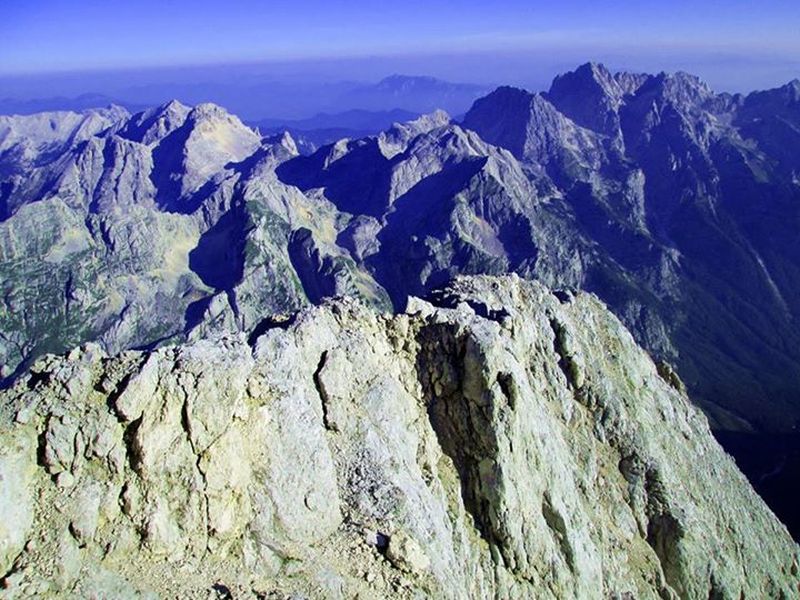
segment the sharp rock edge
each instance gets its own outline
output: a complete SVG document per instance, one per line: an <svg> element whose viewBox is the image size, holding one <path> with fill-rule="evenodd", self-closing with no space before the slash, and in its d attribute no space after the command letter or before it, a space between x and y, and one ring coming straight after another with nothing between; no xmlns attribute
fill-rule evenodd
<svg viewBox="0 0 800 600"><path fill-rule="evenodd" d="M60 357L47 355L0 398L0 568L7 597L279 597L606 598L708 598L797 597L797 546L713 439L706 420L669 377L667 381L619 321L596 298L584 293L555 295L537 283L487 276L458 279L428 301L412 299L406 312L388 317L352 298L324 302L275 327L265 326L250 345L244 334L221 336L148 352L130 351L111 357L91 343Z"/></svg>

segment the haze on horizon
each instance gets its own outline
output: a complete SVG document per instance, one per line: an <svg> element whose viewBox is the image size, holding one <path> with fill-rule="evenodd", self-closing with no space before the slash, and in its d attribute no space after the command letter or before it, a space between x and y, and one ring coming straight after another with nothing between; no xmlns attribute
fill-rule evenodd
<svg viewBox="0 0 800 600"><path fill-rule="evenodd" d="M553 76L590 60L603 62L613 70L657 72L682 70L698 74L718 91L746 91L778 86L800 75L800 2L776 0L767 6L741 0L660 2L645 0L636 3L577 1L554 3L509 0L505 2L414 0L393 4L372 0L349 2L340 0L274 1L236 0L224 4L207 0L112 2L105 0L42 0L37 2L6 0L0 7L0 96L22 99L98 93L114 96L161 85L161 95L190 86L248 85L254 82L285 85L309 82L328 84L343 81L376 81L390 74L429 75L452 81L491 85L512 84L536 90L546 88Z"/></svg>

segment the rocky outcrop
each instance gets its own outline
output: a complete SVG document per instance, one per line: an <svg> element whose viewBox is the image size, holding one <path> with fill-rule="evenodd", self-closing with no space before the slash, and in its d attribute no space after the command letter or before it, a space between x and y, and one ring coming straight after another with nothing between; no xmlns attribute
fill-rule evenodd
<svg viewBox="0 0 800 600"><path fill-rule="evenodd" d="M288 319L266 322L256 336L221 336L148 352L126 352L111 358L93 343L62 357L46 356L0 398L0 572L8 597L88 596L269 597L273 594L315 597L688 598L792 597L798 594L797 547L710 435L706 418L689 403L674 372L656 366L616 319L590 294L557 293L516 277L460 279L426 301L413 299L405 313L384 316L354 299L331 300Z"/></svg>
<svg viewBox="0 0 800 600"><path fill-rule="evenodd" d="M302 157L291 135L264 137L215 105L183 106L177 101L132 115L121 109L0 118L0 386L7 385L46 352L61 353L90 340L111 354L130 348L153 348L222 332L255 336L271 321L332 295L351 294L381 309L403 310L409 296L422 296L458 275L515 273L555 288L582 289L599 295L655 358L673 364L693 397L720 430L793 433L800 419L800 294L800 240L796 233L800 219L800 83L748 95L716 94L697 78L684 73L647 75L612 72L591 62L557 78L547 93L502 87L475 102L460 124L441 110L361 139L343 139ZM384 86L389 93L418 85L441 87L435 82L392 77Z"/></svg>

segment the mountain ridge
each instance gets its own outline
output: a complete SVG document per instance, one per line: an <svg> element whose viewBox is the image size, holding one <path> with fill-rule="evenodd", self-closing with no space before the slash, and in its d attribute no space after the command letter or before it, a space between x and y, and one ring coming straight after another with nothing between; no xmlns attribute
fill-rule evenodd
<svg viewBox="0 0 800 600"><path fill-rule="evenodd" d="M0 361L7 383L45 352L61 353L85 341L98 341L110 354L130 348L146 348L231 330L251 335L272 318L331 296L355 295L383 310L403 310L408 295L422 296L460 274L517 274L559 289L587 289L602 298L657 360L673 364L716 428L735 431L792 432L800 417L796 383L800 380L800 333L798 326L800 271L798 158L800 117L795 84L742 96L715 93L690 74L613 74L594 63L556 79L547 93L503 87L477 101L459 124L442 111L364 138L339 140L302 157L292 136L261 136L220 107L170 104L132 115L121 109L0 119L0 267L4 285L0 306Z"/></svg>
<svg viewBox="0 0 800 600"><path fill-rule="evenodd" d="M510 150L521 163L525 172L543 170L533 175L535 186L544 187L546 195L553 192L553 188L574 188L576 182L589 182L591 190L586 193L607 195L605 191L598 189L604 186L608 188L622 186L621 190L601 201L601 209L622 227L615 235L625 232L630 239L621 250L608 247L613 261L630 261L631 245L651 244L650 239L654 236L669 247L672 240L664 237L664 226L653 219L664 207L654 205L649 209L643 205L648 194L642 187L642 177L648 185L653 177L645 177L642 171L625 165L631 160L623 156L625 149L621 144L635 148L638 143L634 134L625 135L619 117L602 117L611 121L596 126L597 131L584 127L568 116L582 110L587 114L594 112L596 100L584 94L568 94L564 91L571 81L585 81L604 92L608 111L626 112L627 127L631 128L648 115L637 115L642 109L636 108L643 101L623 103L623 97L633 98L634 92L641 92L645 98L665 103L665 110L669 111L671 106L681 106L693 114L703 107L692 108L698 103L702 104L711 100L711 92L699 80L685 74L648 76L623 74L613 75L599 63L587 63L572 73L557 77L548 93L532 94L519 89L501 88L476 103L463 122L466 126L479 132L485 140ZM201 185L216 186L208 177L230 162L246 158L262 142L253 137L251 141L243 142L242 150L229 155L220 154L220 147L213 144L203 151L195 143L199 159L178 159L173 167L160 166L148 177L152 182L160 178L162 183L155 188L167 186L167 191L157 192L161 199L156 202L165 202L164 198L170 197L173 203L175 196L185 196L199 193ZM511 94L524 104L530 97L533 120L527 126L520 121L496 118L496 109L490 105L498 94ZM168 114L178 110L179 115L172 114L172 119L182 123L188 108L176 109L177 105L168 103L160 108L147 111L134 118L119 135L136 141L159 142L171 125L159 133L139 135L151 136L146 140L132 136L133 122L137 119L157 118L170 120ZM16 192L13 181L5 181L2 201L6 218L12 214L19 201L15 197L35 194L40 196L44 190L26 185ZM186 182L180 184L181 188L170 192L169 186L174 186L178 177L182 180L186 177L185 172L193 170L184 160L199 161L206 165L202 171L188 177L196 179L196 183ZM5 144L4 164L11 162L7 169L25 170L27 163L22 159L8 160L20 151L17 144L13 152L8 152L8 140ZM758 253L754 251L757 267L767 273L772 296L785 304L783 297ZM702 162L708 151L703 136L690 129L687 134L699 142L697 151ZM205 194L201 193L182 208L169 208L168 210L192 211L206 201ZM69 144L101 132L90 129L88 134L82 134L78 129L73 136L67 136L65 143ZM590 182L595 173L609 169L616 172L599 184ZM743 107L758 103L758 92L733 102ZM250 136L245 129L235 131L224 128L226 132L219 134L234 139ZM588 238L596 240L598 235L608 238L612 234L598 231L595 218ZM176 150L169 150L165 147L154 150L156 154L166 155L185 152L179 144ZM492 133L492 128L508 121L508 135ZM586 108L568 107L564 104L566 97L578 98L571 102L584 102ZM511 110L509 114L519 114L518 119L525 119L528 109L521 105L518 109ZM478 115L484 105L490 106L484 123L479 122ZM708 117L702 117L700 123L703 127L724 128L731 125L702 124L708 122ZM667 265L675 259L670 252L674 253L674 249L667 247L665 259ZM353 181L370 179L360 173L352 177ZM366 184L379 191L381 184L376 188L378 181ZM368 144L352 157L363 154L370 145ZM375 168L383 159L377 159L369 168ZM668 351L664 358L669 358L668 345L664 345L661 351ZM351 178L348 171L341 171L346 178ZM349 208L348 212L359 213L358 209ZM570 285L575 282L564 280L563 284ZM768 92L763 92L761 97L770 97ZM222 195L230 197L230 189ZM634 238L644 236L641 243ZM156 156L156 163L165 162ZM619 172L626 173L620 181ZM366 164L373 160L365 156ZM603 243L615 243L604 238ZM225 119L222 113L216 112L219 117ZM772 95L783 93L772 90ZM207 134L206 139L211 139L213 135ZM384 179L389 175L385 174L379 176ZM618 82L624 80L626 87ZM645 224L645 217L651 220ZM398 153L391 159L396 160ZM233 179L242 176L234 175Z"/></svg>
<svg viewBox="0 0 800 600"><path fill-rule="evenodd" d="M449 598L522 597L789 597L798 590L798 548L710 435L706 418L689 402L674 374L658 369L621 323L590 293L552 293L542 285L512 276L458 278L426 300L412 299L404 313L385 315L352 298L333 299L264 328L247 342L243 334L228 334L147 352L128 351L112 358L90 343L63 357L44 356L15 387L0 393L0 472L5 486L0 501L0 562L4 588L18 594L134 597L226 595L253 599L269 594L341 599L358 594L412 598L422 595Z"/></svg>
<svg viewBox="0 0 800 600"><path fill-rule="evenodd" d="M210 102L223 106L246 121L256 122L268 119L292 120L305 119L321 112L336 113L348 110L363 110L380 111L403 110L419 114L439 108L461 115L476 97L489 90L490 86L442 80L435 77L397 74L373 82L350 80L332 82L298 81L249 77L239 82L232 80L226 84L210 82L166 82L146 84L130 87L117 85L111 94L87 94L77 97L32 98L27 100L11 98L0 99L0 115L30 114L35 112L103 108L110 104L124 105L133 113L177 99L191 105Z"/></svg>

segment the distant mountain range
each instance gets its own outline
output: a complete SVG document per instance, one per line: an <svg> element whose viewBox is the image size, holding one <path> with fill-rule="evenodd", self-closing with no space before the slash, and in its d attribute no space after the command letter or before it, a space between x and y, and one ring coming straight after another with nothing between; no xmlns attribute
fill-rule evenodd
<svg viewBox="0 0 800 600"><path fill-rule="evenodd" d="M444 110L452 114L459 114L465 112L475 99L489 91L485 85L446 82L433 77L417 76L392 75L373 85L358 86L346 91L337 101L336 105L376 111L395 108L423 114L438 109Z"/></svg>
<svg viewBox="0 0 800 600"><path fill-rule="evenodd" d="M122 106L133 112L144 110L148 105L131 103L101 94L88 93L75 97L56 97L36 99L20 100L12 98L0 98L0 115L27 115L49 111L82 111L95 108L103 108L113 105Z"/></svg>
<svg viewBox="0 0 800 600"><path fill-rule="evenodd" d="M350 113L349 125L327 125L313 129L328 129L339 127L354 130L373 130L373 126L357 126L357 111L377 113L396 111L417 114L443 109L453 114L462 114L470 107L473 101L490 90L488 86L465 83L453 83L426 76L391 75L376 83L349 82L325 83L288 83L280 81L245 82L237 85L204 83L184 84L168 83L141 85L121 90L113 97L102 94L84 94L77 97L60 97L37 99L0 98L0 114L31 114L44 111L81 110L118 105L135 112L176 99L189 104L212 102L223 106L250 122L268 120L283 125L290 121L303 120L319 113Z"/></svg>
<svg viewBox="0 0 800 600"><path fill-rule="evenodd" d="M63 352L84 341L96 341L112 352L187 339L222 329L253 336L298 307L337 295L354 295L387 310L403 308L409 295L423 295L460 273L516 273L560 290L587 289L601 297L670 374L674 369L720 431L794 433L800 419L800 83L747 95L716 94L697 78L684 73L648 75L612 72L591 62L556 78L546 94L503 86L476 100L459 124L441 110L357 139L343 139L302 156L291 134L261 135L218 106L170 103L135 114L121 108L0 118L0 362L8 378L46 352ZM480 90L424 78L391 77L376 85L337 91L368 112L395 108L419 113L437 99L455 109ZM385 111L316 116L314 123L384 123Z"/></svg>
<svg viewBox="0 0 800 600"><path fill-rule="evenodd" d="M395 123L400 123L416 119L420 114L400 109L373 111L358 109L353 109L338 113L321 113L309 118L293 120L285 119L265 119L250 123L266 134L276 134L286 131L291 134L302 154L310 154L323 146L344 138L358 138L377 134L391 127Z"/></svg>
<svg viewBox="0 0 800 600"><path fill-rule="evenodd" d="M319 113L309 118L293 120L281 119L264 119L254 123L263 129L290 128L300 131L308 131L337 128L355 130L365 129L377 132L390 128L394 123L413 120L421 115L406 110L398 109L379 111L372 111L361 109L354 109L337 113Z"/></svg>

